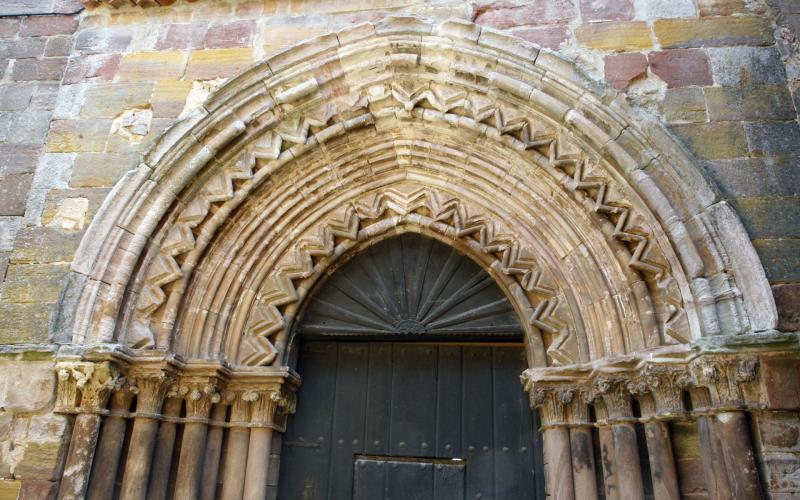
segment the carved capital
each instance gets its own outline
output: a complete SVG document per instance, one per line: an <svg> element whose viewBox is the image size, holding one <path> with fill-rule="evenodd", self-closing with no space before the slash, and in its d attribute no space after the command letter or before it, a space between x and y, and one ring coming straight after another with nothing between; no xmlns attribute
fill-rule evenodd
<svg viewBox="0 0 800 500"><path fill-rule="evenodd" d="M56 411L63 412L72 412L77 411L79 406L80 410L91 412L105 411L111 392L120 389L125 380L120 374L116 366L109 362L84 362L60 362L56 367L58 382Z"/></svg>
<svg viewBox="0 0 800 500"><path fill-rule="evenodd" d="M167 395L170 397L176 397L184 399L186 404L186 416L189 418L198 418L203 419L208 418L212 405L221 401L221 395L217 388L216 379L212 377L205 380L199 380L195 378L191 380L181 382L171 387Z"/></svg>
<svg viewBox="0 0 800 500"><path fill-rule="evenodd" d="M260 392L251 404L251 422L256 424L269 426L277 429L281 431L285 429L286 421L289 415L295 412L295 397L294 393L283 389L277 389L264 392Z"/></svg>
<svg viewBox="0 0 800 500"><path fill-rule="evenodd" d="M593 384L591 397L594 401L599 398L604 402L609 419L626 419L632 417L631 394L628 389L626 379L606 377L605 376L596 378Z"/></svg>
<svg viewBox="0 0 800 500"><path fill-rule="evenodd" d="M723 407L742 407L745 402L740 384L751 383L756 379L758 364L756 358L713 358L703 357L692 362L692 371L695 383L699 386L706 387L711 397L711 405Z"/></svg>
<svg viewBox="0 0 800 500"><path fill-rule="evenodd" d="M143 414L159 414L162 404L167 393L174 378L171 374L159 370L159 371L132 374L129 378L129 390L137 396L136 412Z"/></svg>
<svg viewBox="0 0 800 500"><path fill-rule="evenodd" d="M682 414L684 410L683 399L683 390L691 384L691 376L683 366L674 367L670 366L666 367L649 365L641 372L635 375L627 384L627 389L632 395L640 397L643 416L651 416L668 417Z"/></svg>

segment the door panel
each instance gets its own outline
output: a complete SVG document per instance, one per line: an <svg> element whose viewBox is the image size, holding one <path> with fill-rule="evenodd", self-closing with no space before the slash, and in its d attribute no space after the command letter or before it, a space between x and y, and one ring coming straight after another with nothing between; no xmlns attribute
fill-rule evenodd
<svg viewBox="0 0 800 500"><path fill-rule="evenodd" d="M534 498L541 489L535 486L540 475L534 474L534 421L518 376L525 367L521 345L470 345L400 342L377 342L305 341L301 347L298 369L304 381L298 393L297 412L290 420L283 444L278 497L285 500L310 499L344 500L354 498L428 498L443 499L484 498Z"/></svg>

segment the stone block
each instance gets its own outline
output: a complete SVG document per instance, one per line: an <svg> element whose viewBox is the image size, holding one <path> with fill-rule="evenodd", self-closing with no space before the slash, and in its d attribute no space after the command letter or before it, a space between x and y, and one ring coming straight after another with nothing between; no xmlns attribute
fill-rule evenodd
<svg viewBox="0 0 800 500"><path fill-rule="evenodd" d="M475 23L502 29L506 29L518 26L530 26L567 23L577 17L573 2L565 0L555 0L544 2L516 2L510 1L489 3L485 1L473 6L473 19Z"/></svg>
<svg viewBox="0 0 800 500"><path fill-rule="evenodd" d="M707 50L715 83L719 85L727 86L774 84L786 84L785 69L779 53L774 47L727 47L725 48L711 48Z"/></svg>
<svg viewBox="0 0 800 500"><path fill-rule="evenodd" d="M662 79L671 88L679 87L713 85L708 56L704 50L696 49L672 49L648 53L648 59L652 72Z"/></svg>
<svg viewBox="0 0 800 500"><path fill-rule="evenodd" d="M709 87L705 88L706 101L709 117L713 121L746 121L767 119L768 120L790 120L796 118L796 113L793 106L792 97L785 85L765 85L752 87Z"/></svg>
<svg viewBox="0 0 800 500"><path fill-rule="evenodd" d="M749 45L768 46L774 43L770 21L764 17L742 17L683 18L675 19L658 19L653 24L653 28L659 43L665 48L684 48L741 45Z"/></svg>
<svg viewBox="0 0 800 500"><path fill-rule="evenodd" d="M192 80L205 80L233 76L253 64L253 48L228 48L226 49L218 49L196 50L191 53L186 70L185 78Z"/></svg>
<svg viewBox="0 0 800 500"><path fill-rule="evenodd" d="M24 479L58 479L58 471L66 453L67 444L61 440L50 440L52 441L34 442L28 442L25 448L22 459L17 465L15 469L15 476Z"/></svg>
<svg viewBox="0 0 800 500"><path fill-rule="evenodd" d="M160 80L156 82L151 101L154 118L176 118L183 110L186 104L187 97L192 88L192 82L179 80Z"/></svg>
<svg viewBox="0 0 800 500"><path fill-rule="evenodd" d="M111 125L111 120L103 119L82 119L78 120L53 120L45 151L52 153L85 152L104 152Z"/></svg>
<svg viewBox="0 0 800 500"><path fill-rule="evenodd" d="M12 78L16 81L49 81L51 80L60 81L64 73L67 63L67 57L52 57L54 58L32 59L21 59L16 61L14 65Z"/></svg>
<svg viewBox="0 0 800 500"><path fill-rule="evenodd" d="M511 31L514 35L543 47L554 50L558 50L562 44L567 42L569 38L569 28L565 25L553 25L555 26L533 27L517 28Z"/></svg>
<svg viewBox="0 0 800 500"><path fill-rule="evenodd" d="M800 196L789 196L785 197L773 196L761 197L737 198L729 200L731 204L739 215L751 238L756 239L787 238L800 238Z"/></svg>
<svg viewBox="0 0 800 500"><path fill-rule="evenodd" d="M19 30L19 35L37 37L41 36L68 35L74 33L78 26L78 17L70 15L52 15L50 16L32 16L28 17L23 21Z"/></svg>
<svg viewBox="0 0 800 500"><path fill-rule="evenodd" d="M129 170L135 167L137 163L138 155L134 153L123 154L101 153L78 153L69 182L70 187L80 188L111 187Z"/></svg>
<svg viewBox="0 0 800 500"><path fill-rule="evenodd" d="M721 192L724 198L743 197L788 196L800 195L800 176L796 175L796 165L795 161L770 158L743 158L739 159L707 161L702 164L707 173L714 179Z"/></svg>
<svg viewBox="0 0 800 500"><path fill-rule="evenodd" d="M767 277L771 283L788 282L800 282L800 240L796 239L764 239L752 241L754 246L764 267Z"/></svg>
<svg viewBox="0 0 800 500"><path fill-rule="evenodd" d="M782 331L800 331L800 283L793 283L789 284L783 284L773 285L772 290L778 312L779 318L778 329Z"/></svg>
<svg viewBox="0 0 800 500"><path fill-rule="evenodd" d="M35 58L43 56L45 48L47 43L47 39L43 37L37 38L24 38L13 40L0 40L0 56L12 59Z"/></svg>
<svg viewBox="0 0 800 500"><path fill-rule="evenodd" d="M758 433L760 447L763 451L770 452L800 451L800 416L795 413L778 411L759 413L755 417Z"/></svg>
<svg viewBox="0 0 800 500"><path fill-rule="evenodd" d="M69 269L68 264L11 264L7 271L5 281L0 292L0 301L5 302L23 303L34 302L56 302L59 296Z"/></svg>
<svg viewBox="0 0 800 500"><path fill-rule="evenodd" d="M17 500L19 496L20 491L22 482L18 480L0 479L0 500Z"/></svg>
<svg viewBox="0 0 800 500"><path fill-rule="evenodd" d="M59 229L43 227L24 227L16 235L16 241L11 256L11 263L58 263L71 262L81 238L81 233L77 232L65 231Z"/></svg>
<svg viewBox="0 0 800 500"><path fill-rule="evenodd" d="M706 484L702 460L701 458L694 458L690 459L676 459L675 463L677 471L679 485L679 489L681 493L681 498L690 499L698 498L698 500L708 498L706 491ZM692 495L698 495L697 497Z"/></svg>
<svg viewBox="0 0 800 500"><path fill-rule="evenodd" d="M45 47L44 55L48 57L59 56L67 56L70 54L72 45L72 37L67 35L63 35L59 36L54 36L49 38Z"/></svg>
<svg viewBox="0 0 800 500"><path fill-rule="evenodd" d="M4 18L0 18L0 38L13 38L17 33L22 19L10 17L6 17Z"/></svg>
<svg viewBox="0 0 800 500"><path fill-rule="evenodd" d="M767 489L771 492L783 492L800 493L800 455L791 453L764 453L762 456L764 464L765 478Z"/></svg>
<svg viewBox="0 0 800 500"><path fill-rule="evenodd" d="M661 114L667 122L671 123L678 122L704 122L707 118L707 114L703 89L695 87L668 89L663 100L660 105Z"/></svg>
<svg viewBox="0 0 800 500"><path fill-rule="evenodd" d="M3 320L0 324L0 343L10 344L42 343L48 341L50 327L55 310L55 304L39 303L26 303L20 304L0 302L0 316Z"/></svg>
<svg viewBox="0 0 800 500"><path fill-rule="evenodd" d="M622 21L631 20L634 15L634 6L632 0L580 0L580 11L583 22L608 21Z"/></svg>
<svg viewBox="0 0 800 500"><path fill-rule="evenodd" d="M73 231L81 229L92 220L109 191L109 187L101 187L97 188L67 189L52 189L48 191L41 217L42 224L51 227Z"/></svg>
<svg viewBox="0 0 800 500"><path fill-rule="evenodd" d="M85 80L107 81L111 81L117 73L122 56L119 54L96 54L71 58L64 76L63 83L67 85L81 82Z"/></svg>
<svg viewBox="0 0 800 500"><path fill-rule="evenodd" d="M0 252L10 252L13 248L16 236L21 227L21 217L0 217ZM7 266L8 258L7 253L4 258Z"/></svg>
<svg viewBox="0 0 800 500"><path fill-rule="evenodd" d="M47 135L52 114L52 111L36 111L28 109L26 112L17 114L14 119L6 139L7 143L17 145L24 145L35 146L43 143Z"/></svg>
<svg viewBox="0 0 800 500"><path fill-rule="evenodd" d="M755 157L777 157L791 159L800 159L800 126L797 121L776 122L772 121L745 123L745 129L751 154Z"/></svg>
<svg viewBox="0 0 800 500"><path fill-rule="evenodd" d="M11 174L4 176L0 176L0 216L24 216L28 195L33 178L33 173L24 173L22 174Z"/></svg>
<svg viewBox="0 0 800 500"><path fill-rule="evenodd" d="M650 28L646 22L635 22L602 22L582 25L576 29L575 34L577 39L580 44L589 48L607 51L634 51L652 48L652 41Z"/></svg>
<svg viewBox="0 0 800 500"><path fill-rule="evenodd" d="M0 361L0 406L8 411L16 413L31 413L44 410L53 401L56 382L52 361L5 361ZM58 431L58 428L49 428L45 430Z"/></svg>
<svg viewBox="0 0 800 500"><path fill-rule="evenodd" d="M742 124L734 122L722 122L718 123L696 123L671 125L671 127L684 141L692 152L700 158L709 159L737 158L746 156L748 151L746 138Z"/></svg>
<svg viewBox="0 0 800 500"><path fill-rule="evenodd" d="M0 85L0 111L21 111L27 108L33 96L36 87L36 83L9 83Z"/></svg>
<svg viewBox="0 0 800 500"><path fill-rule="evenodd" d="M617 90L624 90L633 80L646 75L648 63L644 54L638 53L625 53L627 54L610 55L605 57L604 64L605 79Z"/></svg>
<svg viewBox="0 0 800 500"><path fill-rule="evenodd" d="M20 490L20 500L31 499L51 500L57 497L59 482L57 481L43 480L27 480L22 482L22 486Z"/></svg>
<svg viewBox="0 0 800 500"><path fill-rule="evenodd" d="M693 0L672 0L668 1L660 0L634 0L635 19L640 20L650 20L660 18L690 17L698 14Z"/></svg>
<svg viewBox="0 0 800 500"><path fill-rule="evenodd" d="M204 47L210 49L221 48L246 47L251 45L256 31L256 24L254 20L240 20L238 21L220 22L212 24L208 29L204 37Z"/></svg>
<svg viewBox="0 0 800 500"><path fill-rule="evenodd" d="M112 27L104 27L92 28L80 31L76 38L75 45L75 49L83 54L97 54L121 52L128 48L132 40L132 30L118 26Z"/></svg>
<svg viewBox="0 0 800 500"><path fill-rule="evenodd" d="M287 47L294 43L310 38L316 37L329 32L330 28L325 24L279 25L281 24L271 25L265 27L262 36L263 49L266 54L270 54L274 52Z"/></svg>
<svg viewBox="0 0 800 500"><path fill-rule="evenodd" d="M746 2L745 0L697 0L699 15L702 16L729 16L735 14L739 14L748 13Z"/></svg>
<svg viewBox="0 0 800 500"><path fill-rule="evenodd" d="M204 22L200 23L179 23L167 25L161 28L161 32L156 47L157 50L196 49L203 48L205 43L205 36L208 29L208 24Z"/></svg>
<svg viewBox="0 0 800 500"><path fill-rule="evenodd" d="M36 89L33 95L30 105L30 110L34 110L53 111L57 105L60 89L60 83L40 83L36 85Z"/></svg>
<svg viewBox="0 0 800 500"><path fill-rule="evenodd" d="M94 85L86 91L85 100L81 108L80 114L81 118L112 118L116 117L126 110L136 108L145 108L149 106L153 90L153 83L130 83L106 83Z"/></svg>
<svg viewBox="0 0 800 500"><path fill-rule="evenodd" d="M120 81L154 81L160 79L178 79L183 75L185 55L181 51L166 51L164 52L141 52L126 54L122 57L118 71L118 77Z"/></svg>

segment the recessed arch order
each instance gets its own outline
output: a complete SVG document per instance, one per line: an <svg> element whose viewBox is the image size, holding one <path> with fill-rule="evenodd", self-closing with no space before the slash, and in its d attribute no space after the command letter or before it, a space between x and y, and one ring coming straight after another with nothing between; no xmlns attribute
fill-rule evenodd
<svg viewBox="0 0 800 500"><path fill-rule="evenodd" d="M163 349L189 359L224 361L230 367L280 366L295 314L312 287L351 248L387 234L410 231L428 233L467 252L500 282L522 319L532 364L540 366L586 362L717 334L732 334L773 328L777 318L769 287L751 244L731 208L719 202L689 156L654 119L626 104L624 96L587 79L572 63L504 33L461 21L434 22L415 17L395 17L312 39L278 53L231 80L189 117L171 127L112 191L81 244L62 302L56 340L86 345L118 343L140 350Z"/></svg>

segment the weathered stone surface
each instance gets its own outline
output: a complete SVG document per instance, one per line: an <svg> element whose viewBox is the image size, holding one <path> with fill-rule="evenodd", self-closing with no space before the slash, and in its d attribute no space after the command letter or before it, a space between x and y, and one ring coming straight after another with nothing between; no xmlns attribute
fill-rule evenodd
<svg viewBox="0 0 800 500"><path fill-rule="evenodd" d="M24 263L51 263L70 262L80 240L81 234L70 231L63 231L58 229L41 227L27 227L22 229L17 233L13 252L11 258L11 262Z"/></svg>
<svg viewBox="0 0 800 500"><path fill-rule="evenodd" d="M753 244L761 260L764 265L767 276L771 282L796 282L800 281L800 240L796 239L764 239L762 240L755 240Z"/></svg>
<svg viewBox="0 0 800 500"><path fill-rule="evenodd" d="M514 29L513 34L523 39L553 50L558 50L561 45L568 41L569 35L569 31L567 27L562 25L542 27L529 27Z"/></svg>
<svg viewBox="0 0 800 500"><path fill-rule="evenodd" d="M794 283L790 284L779 284L772 287L779 314L779 320L778 329L785 331L795 331L800 330L800 284Z"/></svg>
<svg viewBox="0 0 800 500"><path fill-rule="evenodd" d="M52 57L54 58L32 59L23 59L17 60L14 66L12 78L17 81L34 81L61 80L67 65L67 58L63 57Z"/></svg>
<svg viewBox="0 0 800 500"><path fill-rule="evenodd" d="M749 12L745 0L698 0L699 15L704 16L729 16L733 14L743 14Z"/></svg>
<svg viewBox="0 0 800 500"><path fill-rule="evenodd" d="M159 79L177 79L183 75L185 55L178 51L163 51L159 52L144 52L125 54L120 63L117 75L121 81L153 81Z"/></svg>
<svg viewBox="0 0 800 500"><path fill-rule="evenodd" d="M609 1L601 0L580 0L580 10L583 22L606 21L623 21L632 19L634 12L633 0L613 0Z"/></svg>
<svg viewBox="0 0 800 500"><path fill-rule="evenodd" d="M148 107L153 91L153 83L119 83L97 84L88 89L85 94L85 100L81 106L80 117L85 118L114 118L128 109Z"/></svg>
<svg viewBox="0 0 800 500"><path fill-rule="evenodd" d="M784 238L800 238L800 196L781 197L771 196L762 198L739 198L730 200L732 205L736 210L752 238L757 239Z"/></svg>
<svg viewBox="0 0 800 500"><path fill-rule="evenodd" d="M575 18L576 14L573 2L562 0L547 2L521 2L513 1L491 2L481 2L473 7L473 19L476 23L503 29L518 26L566 23Z"/></svg>
<svg viewBox="0 0 800 500"><path fill-rule="evenodd" d="M635 12L635 19L642 20L663 18L690 17L697 15L697 10L692 0L674 0L670 1L650 0L634 0Z"/></svg>
<svg viewBox="0 0 800 500"><path fill-rule="evenodd" d="M746 123L745 128L751 156L758 157L771 157L791 159L797 160L800 156L800 125L795 121L789 121L783 122L772 121L768 122L760 122Z"/></svg>
<svg viewBox="0 0 800 500"><path fill-rule="evenodd" d="M626 54L605 56L604 62L605 78L615 88L619 90L623 90L635 79L646 75L648 64L647 58L642 53L630 53Z"/></svg>
<svg viewBox="0 0 800 500"><path fill-rule="evenodd" d="M707 118L704 93L702 88L679 88L677 89L668 89L661 105L661 113L665 120L670 123L679 122L704 122Z"/></svg>
<svg viewBox="0 0 800 500"><path fill-rule="evenodd" d="M719 159L745 157L748 152L746 136L742 124L735 122L720 122L718 123L702 123L680 124L673 125L672 129L684 140L692 151L701 158L708 159Z"/></svg>
<svg viewBox="0 0 800 500"><path fill-rule="evenodd" d="M650 27L645 22L600 22L580 26L575 32L578 42L590 48L608 51L631 51L652 48L652 41Z"/></svg>
<svg viewBox="0 0 800 500"><path fill-rule="evenodd" d="M204 47L212 49L219 48L244 47L250 46L255 34L256 22L253 20L241 20L243 21L220 22L212 24L205 33L204 40Z"/></svg>
<svg viewBox="0 0 800 500"><path fill-rule="evenodd" d="M12 264L8 268L0 295L0 302L13 302L17 303L36 302L56 302L63 286L68 269L68 264Z"/></svg>
<svg viewBox="0 0 800 500"><path fill-rule="evenodd" d="M46 408L53 400L56 386L55 373L53 369L54 365L52 361L22 361L0 360L0 401L0 405L5 411L18 413L37 412Z"/></svg>
<svg viewBox="0 0 800 500"><path fill-rule="evenodd" d="M66 35L74 33L78 26L78 18L74 16L31 16L24 19L19 30L19 36L32 36L36 37L41 36Z"/></svg>
<svg viewBox="0 0 800 500"><path fill-rule="evenodd" d="M132 40L132 34L129 29L116 27L116 28L109 27L107 28L92 28L80 31L77 36L75 43L75 49L83 54L96 54L121 52L127 49Z"/></svg>
<svg viewBox="0 0 800 500"><path fill-rule="evenodd" d="M720 187L721 193L725 198L739 197L800 196L800 179L794 174L796 166L792 160L753 158L741 158L730 160L719 160L703 162L704 167Z"/></svg>
<svg viewBox="0 0 800 500"><path fill-rule="evenodd" d="M790 120L796 118L796 113L793 108L792 99L787 87L783 85L766 85L754 87L705 87L705 93L709 117L712 121L746 121L768 119Z"/></svg>
<svg viewBox="0 0 800 500"><path fill-rule="evenodd" d="M86 119L84 120L56 120L52 122L51 129L45 150L50 153L95 152L104 152L111 126L111 120Z"/></svg>
<svg viewBox="0 0 800 500"><path fill-rule="evenodd" d="M0 316L3 320L0 324L0 344L18 344L41 343L47 342L49 338L49 330L55 310L55 304L37 303L28 303L20 304L0 302Z"/></svg>
<svg viewBox="0 0 800 500"><path fill-rule="evenodd" d="M678 87L711 85L713 82L709 65L708 57L705 51L696 49L674 49L662 51L650 52L648 56L651 71L667 83L668 87Z"/></svg>
<svg viewBox="0 0 800 500"><path fill-rule="evenodd" d="M81 153L77 155L75 164L73 168L69 183L71 187L81 188L90 187L112 187L122 176L126 172L136 166L137 155L133 153L122 154L118 153L113 154L105 153Z"/></svg>
<svg viewBox="0 0 800 500"><path fill-rule="evenodd" d="M28 194L33 178L33 174L27 173L21 174L11 174L4 176L0 176L0 216L21 216L25 214L25 210Z"/></svg>
<svg viewBox="0 0 800 500"><path fill-rule="evenodd" d="M17 500L20 491L21 485L21 481L16 480L4 479L0 479L0 499L5 500Z"/></svg>
<svg viewBox="0 0 800 500"><path fill-rule="evenodd" d="M199 80L205 80L223 77L229 77L234 75L253 63L253 50L250 48L229 48L225 49L218 49L196 50L191 52L186 69L185 78Z"/></svg>
<svg viewBox="0 0 800 500"><path fill-rule="evenodd" d="M761 46L771 45L773 41L772 33L768 20L760 17L711 17L695 19L688 18L656 20L653 25L654 34L663 48L677 48L719 46L726 46L742 44Z"/></svg>
<svg viewBox="0 0 800 500"><path fill-rule="evenodd" d="M709 48L707 51L715 81L718 85L727 86L772 84L777 85L786 83L785 70L778 51L772 47L727 47L723 48Z"/></svg>

